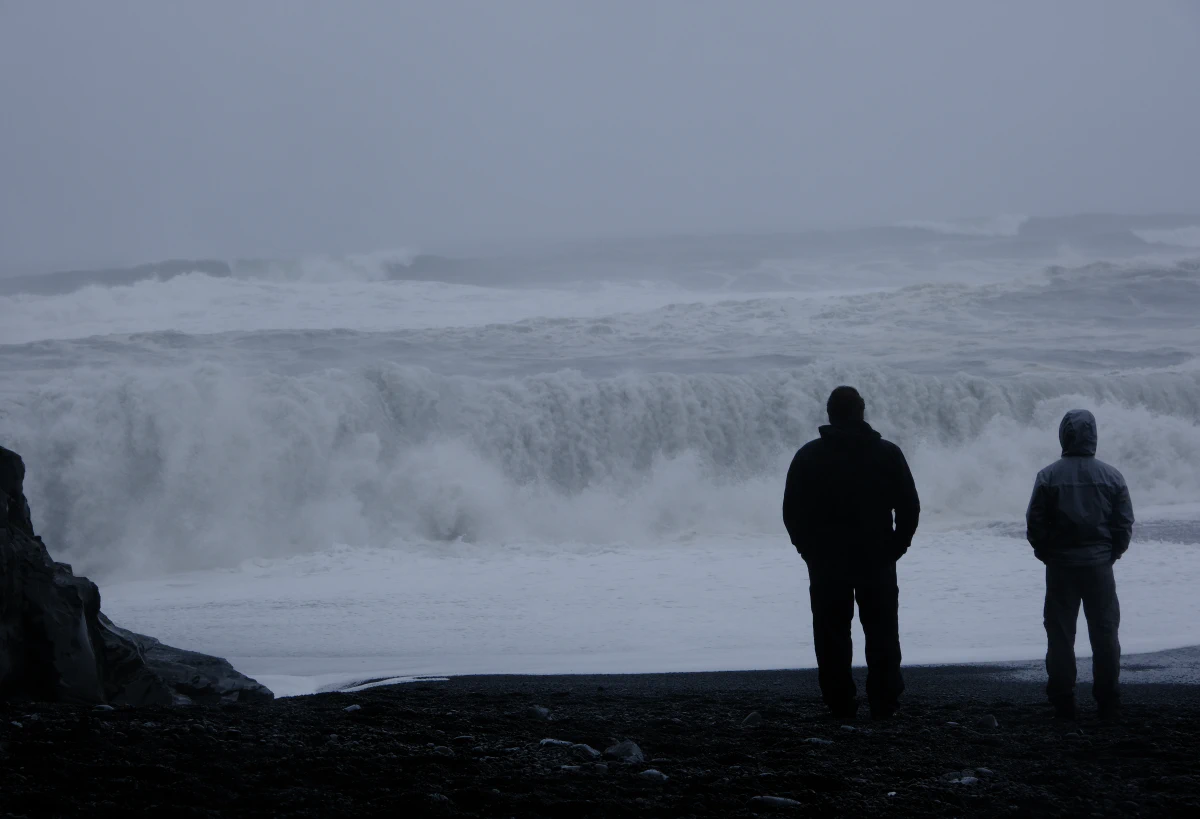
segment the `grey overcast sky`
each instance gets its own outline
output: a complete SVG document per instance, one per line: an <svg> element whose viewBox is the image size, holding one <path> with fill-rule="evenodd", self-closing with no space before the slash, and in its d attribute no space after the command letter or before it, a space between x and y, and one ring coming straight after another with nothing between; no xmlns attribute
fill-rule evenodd
<svg viewBox="0 0 1200 819"><path fill-rule="evenodd" d="M1200 211L1200 3L1195 0L778 0L421 0L0 0L0 262L16 264L62 260L134 261L168 256L339 253L459 240L798 228L1005 213Z"/></svg>

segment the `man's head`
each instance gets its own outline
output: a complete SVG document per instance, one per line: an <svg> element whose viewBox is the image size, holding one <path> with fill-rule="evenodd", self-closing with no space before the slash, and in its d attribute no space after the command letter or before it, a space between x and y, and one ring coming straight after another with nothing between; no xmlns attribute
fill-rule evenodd
<svg viewBox="0 0 1200 819"><path fill-rule="evenodd" d="M1096 456L1098 436L1096 419L1090 411L1082 409L1075 409L1067 412L1060 423L1059 436L1063 456Z"/></svg>
<svg viewBox="0 0 1200 819"><path fill-rule="evenodd" d="M837 426L857 422L862 422L865 418L865 402L856 389L848 386L838 386L831 394L827 402L827 412L830 424Z"/></svg>

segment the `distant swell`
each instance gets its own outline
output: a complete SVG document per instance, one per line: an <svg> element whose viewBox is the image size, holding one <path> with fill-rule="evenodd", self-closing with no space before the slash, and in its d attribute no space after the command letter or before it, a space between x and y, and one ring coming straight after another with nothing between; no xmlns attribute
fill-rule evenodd
<svg viewBox="0 0 1200 819"><path fill-rule="evenodd" d="M1133 232L1145 241L1151 243L1188 248L1200 248L1200 225L1192 225L1186 227L1156 230L1150 229Z"/></svg>
<svg viewBox="0 0 1200 819"><path fill-rule="evenodd" d="M1060 217L1005 215L970 219L901 221L893 226L753 235L742 234L585 241L472 256L433 255L402 247L358 254L263 258L168 260L117 268L82 269L0 279L0 296L63 295L87 288L122 287L148 281L165 281L191 272L212 277L274 282L324 282L433 281L484 286L605 280L672 279L704 286L722 282L728 273L769 272L779 260L835 261L848 255L865 254L878 263L881 254L929 263L975 258L1051 260L1067 248L1081 260L1129 258L1155 250L1200 247L1200 217L1189 215L1084 214Z"/></svg>
<svg viewBox="0 0 1200 819"><path fill-rule="evenodd" d="M1200 494L1200 373L1163 373L1109 377L933 378L867 367L814 366L745 375L641 375L591 380L571 371L502 381L440 376L423 369L388 365L303 376L243 376L213 365L153 374L81 374L0 405L6 444L25 454L36 524L59 554L88 571L177 569L231 565L243 559L303 552L336 543L394 545L462 540L495 543L595 544L739 533L782 535L778 509L783 473L794 449L814 434L830 387L854 382L869 398L871 422L907 448L931 520L1018 521L1035 470L1056 455L1055 428L1062 412L1078 404L1094 408L1101 424L1101 454L1124 469L1142 505L1193 502Z"/></svg>
<svg viewBox="0 0 1200 819"><path fill-rule="evenodd" d="M1029 217L1018 215L1002 215L994 217L948 221L932 221L912 220L899 223L901 227L928 231L949 236L1005 237L1014 237L1018 235L1022 225Z"/></svg>
<svg viewBox="0 0 1200 819"><path fill-rule="evenodd" d="M0 296L30 295L43 296L64 295L91 287L105 288L134 285L141 282L166 281L189 274L197 274L214 278L235 278L287 282L379 281L408 277L406 270L418 259L424 266L436 266L437 257L420 257L405 249L337 257L313 256L290 260L239 260L232 262L217 259L169 260L126 267L72 270L4 278L0 278Z"/></svg>
<svg viewBox="0 0 1200 819"><path fill-rule="evenodd" d="M196 273L218 278L228 278L233 274L229 263L219 260L170 260L122 268L89 269L55 272L36 275L0 278L0 296L25 295L62 295L90 287L103 287L126 286L145 281L166 281L185 274Z"/></svg>

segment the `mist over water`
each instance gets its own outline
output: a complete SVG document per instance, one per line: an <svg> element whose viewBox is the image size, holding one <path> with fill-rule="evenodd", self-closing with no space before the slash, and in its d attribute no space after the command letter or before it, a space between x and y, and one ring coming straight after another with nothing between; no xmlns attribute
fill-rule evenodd
<svg viewBox="0 0 1200 819"><path fill-rule="evenodd" d="M830 388L848 382L864 391L871 423L905 448L922 492L926 528L1017 528L1035 471L1057 455L1056 423L1074 405L1092 408L1100 422L1100 455L1125 471L1139 508L1186 519L1200 492L1199 268L1186 245L1151 246L1133 236L1120 254L1110 231L1098 249L1071 235L1038 237L1036 259L1023 220L996 219L803 237L680 239L527 249L517 254L431 259L412 252L246 263L196 273L173 268L113 286L111 271L84 272L59 292L10 292L0 297L4 316L0 418L8 444L26 457L35 523L59 557L104 577L235 566L247 559L307 554L337 545L427 551L462 543L485 549L603 549L616 544L644 548L712 536L786 539L778 516L783 474L794 449L815 435Z"/></svg>

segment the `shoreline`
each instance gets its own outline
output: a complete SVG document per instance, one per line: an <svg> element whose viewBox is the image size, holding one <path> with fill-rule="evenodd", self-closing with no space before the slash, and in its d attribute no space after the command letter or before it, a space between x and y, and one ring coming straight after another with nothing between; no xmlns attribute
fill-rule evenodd
<svg viewBox="0 0 1200 819"><path fill-rule="evenodd" d="M310 676L292 675L249 675L271 688L271 681L290 680L318 681L324 678L327 682L293 693L272 689L279 699L356 692L384 686L455 680L473 680L477 681L531 679L568 681L581 678L646 680L689 676L755 674L817 674L815 665L786 668L760 668L705 670L675 670L640 672L606 672L534 673L512 672L463 674L391 671L375 671L362 673L336 672ZM1126 653L1122 657L1122 683L1130 685L1163 684L1200 686L1200 644L1149 652ZM1020 660L906 664L902 666L904 673L922 676L928 673L969 675L975 677L989 674L995 676L998 684L1045 681L1044 661L1040 658ZM1079 683L1091 682L1090 653L1077 656ZM244 665L245 658L229 658L238 668ZM865 666L854 664L855 674L865 673Z"/></svg>
<svg viewBox="0 0 1200 819"><path fill-rule="evenodd" d="M609 690L677 692L710 689L751 692L763 687L785 686L819 700L820 696L816 667L788 669L557 674L486 674L414 676L408 678L362 679L340 688L281 698L285 700L358 694L374 690L415 685L477 690L517 687L533 691L558 687L578 689L594 686ZM907 689L905 697L918 696L923 683L941 690L960 684L965 695L978 696L985 691L996 696L1015 695L1041 697L1046 678L1042 659L1016 662L903 665ZM1127 697L1134 698L1141 689L1200 688L1200 645L1157 652L1123 655L1120 685L1131 690ZM1091 657L1077 658L1080 710L1090 709ZM856 665L853 670L865 714L865 668Z"/></svg>

